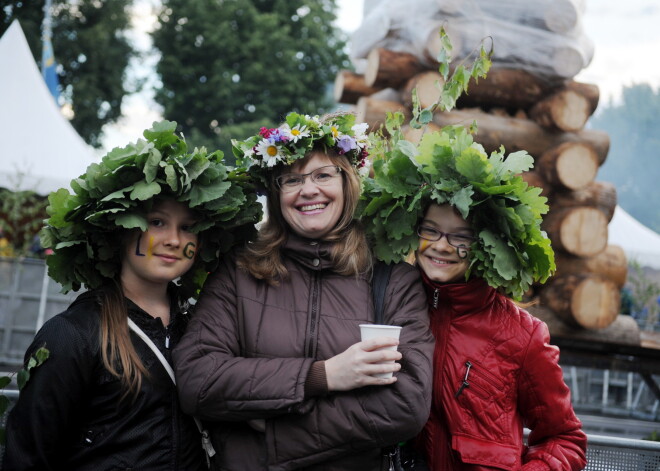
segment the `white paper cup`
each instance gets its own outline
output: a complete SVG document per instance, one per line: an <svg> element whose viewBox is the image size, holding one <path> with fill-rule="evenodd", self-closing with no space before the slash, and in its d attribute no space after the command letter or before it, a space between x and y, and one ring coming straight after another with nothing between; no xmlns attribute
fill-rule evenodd
<svg viewBox="0 0 660 471"><path fill-rule="evenodd" d="M360 324L361 340L363 341L378 337L390 337L398 340L400 336L401 326L370 324ZM375 374L374 377L383 378L391 378L393 374L392 372L388 373ZM397 346L384 347L378 350L397 350ZM395 363L393 361L386 363Z"/></svg>

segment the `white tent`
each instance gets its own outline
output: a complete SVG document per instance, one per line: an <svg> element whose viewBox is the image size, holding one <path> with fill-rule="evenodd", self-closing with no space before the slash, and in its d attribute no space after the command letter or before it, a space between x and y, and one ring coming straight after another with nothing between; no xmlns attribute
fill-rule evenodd
<svg viewBox="0 0 660 471"><path fill-rule="evenodd" d="M90 163L97 161L93 149L84 142L58 108L43 79L30 51L28 44L18 21L14 21L0 39L0 134L2 143L0 147L0 187L22 190L32 190L44 195L60 187L67 186L72 179L82 174Z"/></svg>
<svg viewBox="0 0 660 471"><path fill-rule="evenodd" d="M644 225L635 219L618 205L615 210L613 218L608 227L609 236L608 243L622 247L629 261L637 261L640 265L660 269L660 235Z"/></svg>

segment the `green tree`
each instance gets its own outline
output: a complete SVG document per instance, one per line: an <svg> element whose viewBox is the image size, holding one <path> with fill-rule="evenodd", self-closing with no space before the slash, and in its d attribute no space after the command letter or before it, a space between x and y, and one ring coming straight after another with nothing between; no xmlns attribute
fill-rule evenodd
<svg viewBox="0 0 660 471"><path fill-rule="evenodd" d="M160 27L153 33L154 45L163 54L156 68L163 86L156 92L156 101L164 107L164 117L178 122L187 138L194 144L201 142L221 148L227 153L230 138L245 138L261 126L271 126L280 121L288 111L316 114L328 111L333 103L327 91L339 68L349 67L343 32L331 25L336 17L335 0L225 0L217 3L204 0L163 0L163 7L158 16Z"/></svg>
<svg viewBox="0 0 660 471"><path fill-rule="evenodd" d="M61 88L61 100L70 106L74 114L71 123L86 142L100 148L101 129L105 124L114 122L120 117L122 98L130 91L125 88L126 69L134 52L124 33L129 26L128 7L133 0L53 0L53 35L52 40L55 58L58 63L58 76ZM40 63L42 50L41 39L41 27L43 19L44 0L7 0L0 11L0 35L8 28L14 19L19 20L36 61Z"/></svg>
<svg viewBox="0 0 660 471"><path fill-rule="evenodd" d="M660 170L660 106L660 91L654 90L647 84L639 84L623 88L621 104L611 103L590 120L592 127L606 131L610 135L611 145L607 159L599 171L598 179L614 183L617 189L619 204L633 216L656 231L660 231L660 210L655 202L660 201L660 186L657 181Z"/></svg>

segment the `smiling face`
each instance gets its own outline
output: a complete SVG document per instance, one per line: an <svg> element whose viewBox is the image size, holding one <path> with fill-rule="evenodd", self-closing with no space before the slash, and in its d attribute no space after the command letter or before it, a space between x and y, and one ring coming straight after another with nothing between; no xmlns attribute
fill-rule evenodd
<svg viewBox="0 0 660 471"><path fill-rule="evenodd" d="M146 216L148 224L148 230L144 232L136 231L131 232L124 249L124 256L122 261L121 278L122 285L131 287L132 291L138 291L140 286L157 285L165 285L169 282L186 273L193 266L198 243L198 235L189 231L196 221L194 214L186 205L166 198L155 203L152 209Z"/></svg>
<svg viewBox="0 0 660 471"><path fill-rule="evenodd" d="M452 237L452 243L457 244L454 238L459 240L464 236L468 247L470 240L474 233L469 223L464 219L449 205L432 204L428 209L420 225L431 233L435 231L444 233L438 241L430 241L420 237L419 241L420 245L416 253L417 263L431 280L445 283L461 281L465 281L465 274L469 265L466 249L460 249L450 245L445 234L447 233L457 235L457 237Z"/></svg>
<svg viewBox="0 0 660 471"><path fill-rule="evenodd" d="M321 239L335 227L340 219L344 209L344 189L343 178L341 173L326 184L320 186L312 180L311 175L306 176L303 185L291 192L285 192L279 189L280 207L284 219L295 233L303 237L314 239ZM321 167L334 165L330 158L323 153L315 153L310 158L294 164L285 172L290 173L307 174Z"/></svg>

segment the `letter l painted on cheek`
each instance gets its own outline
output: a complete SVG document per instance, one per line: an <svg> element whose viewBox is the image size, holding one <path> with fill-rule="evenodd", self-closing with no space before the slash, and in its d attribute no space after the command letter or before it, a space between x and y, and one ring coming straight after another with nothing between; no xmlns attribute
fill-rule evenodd
<svg viewBox="0 0 660 471"><path fill-rule="evenodd" d="M135 250L135 255L138 256L146 256L140 252L140 246L142 235L144 233L140 233L137 240Z"/></svg>

